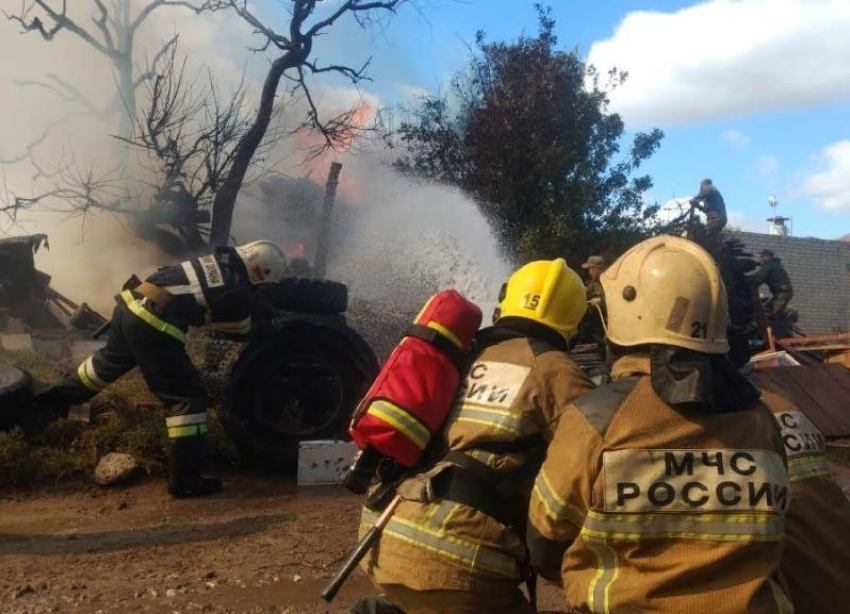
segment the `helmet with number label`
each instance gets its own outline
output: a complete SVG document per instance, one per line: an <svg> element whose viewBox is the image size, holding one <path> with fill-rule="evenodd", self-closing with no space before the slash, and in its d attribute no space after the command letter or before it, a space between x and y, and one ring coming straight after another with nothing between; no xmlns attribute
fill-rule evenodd
<svg viewBox="0 0 850 614"><path fill-rule="evenodd" d="M250 283L254 285L277 282L283 277L286 264L284 252L277 244L267 240L259 240L236 247L235 251L246 267Z"/></svg>
<svg viewBox="0 0 850 614"><path fill-rule="evenodd" d="M661 344L675 346L709 354L722 354L730 351L726 336L728 320L727 294L717 265L708 252L695 243L679 237L659 236L644 241L632 248L617 260L600 278L605 292L608 316L607 336L612 343L626 347L648 344Z"/></svg>
<svg viewBox="0 0 850 614"><path fill-rule="evenodd" d="M500 303L497 321L507 317L518 317L532 320L555 330L568 340L575 336L579 322L585 314L587 306L584 286L578 274L568 267L564 259L559 258L554 260L542 260L529 263L517 270L510 278L504 288Z"/></svg>

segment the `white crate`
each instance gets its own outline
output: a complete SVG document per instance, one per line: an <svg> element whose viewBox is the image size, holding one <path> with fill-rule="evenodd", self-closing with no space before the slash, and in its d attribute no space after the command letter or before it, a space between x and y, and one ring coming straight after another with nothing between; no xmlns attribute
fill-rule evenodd
<svg viewBox="0 0 850 614"><path fill-rule="evenodd" d="M300 443L299 448L297 482L298 486L335 485L341 484L341 476L343 472L351 463L358 447L352 442L336 441L323 440L325 441L305 441Z"/></svg>

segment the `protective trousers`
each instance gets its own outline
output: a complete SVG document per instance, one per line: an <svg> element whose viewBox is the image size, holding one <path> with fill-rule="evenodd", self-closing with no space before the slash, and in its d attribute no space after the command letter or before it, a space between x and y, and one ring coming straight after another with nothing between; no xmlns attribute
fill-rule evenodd
<svg viewBox="0 0 850 614"><path fill-rule="evenodd" d="M204 384L184 348L185 331L167 321L168 306L161 310L140 295L125 290L118 298L106 346L84 361L77 369L38 398L37 404L64 408L87 401L138 365L151 392L159 398L165 407L167 429L171 445L170 463L172 480L186 474L198 474L206 450L205 435L207 428L207 398Z"/></svg>
<svg viewBox="0 0 850 614"><path fill-rule="evenodd" d="M706 235L709 237L715 237L721 233L727 224L728 221L725 212L711 211L706 212Z"/></svg>
<svg viewBox="0 0 850 614"><path fill-rule="evenodd" d="M766 306L773 312L774 317L779 317L784 314L789 303L793 297L793 290L789 289L778 292L771 297Z"/></svg>
<svg viewBox="0 0 850 614"><path fill-rule="evenodd" d="M504 582L501 586L494 584L493 590L483 591L437 590L414 590L399 584L381 584L380 589L407 614L534 614L533 609L525 596L516 584Z"/></svg>

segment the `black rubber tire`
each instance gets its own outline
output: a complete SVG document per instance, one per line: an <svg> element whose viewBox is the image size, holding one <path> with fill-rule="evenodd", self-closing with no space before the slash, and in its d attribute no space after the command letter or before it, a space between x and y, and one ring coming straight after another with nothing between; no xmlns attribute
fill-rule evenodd
<svg viewBox="0 0 850 614"><path fill-rule="evenodd" d="M299 313L326 314L342 314L348 309L348 289L345 284L333 281L298 278L284 278L279 283L262 285L258 290L261 299L280 310Z"/></svg>
<svg viewBox="0 0 850 614"><path fill-rule="evenodd" d="M238 447L242 458L271 471L285 473L292 473L297 465L298 443L303 440L347 438L347 428L355 407L377 374L377 362L373 355L365 357L359 355L363 350L352 345L341 332L328 328L305 325L284 329L262 343L252 344L243 351L233 368L227 392L219 414L225 428Z"/></svg>
<svg viewBox="0 0 850 614"><path fill-rule="evenodd" d="M8 429L17 423L24 412L32 403L32 378L28 372L13 366L0 364L0 429Z"/></svg>

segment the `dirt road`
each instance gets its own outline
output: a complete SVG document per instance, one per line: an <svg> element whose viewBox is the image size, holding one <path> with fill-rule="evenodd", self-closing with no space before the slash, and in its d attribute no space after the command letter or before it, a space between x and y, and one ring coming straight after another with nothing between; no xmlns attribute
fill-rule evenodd
<svg viewBox="0 0 850 614"><path fill-rule="evenodd" d="M372 594L372 585L358 570L331 608L317 596L355 542L361 499L335 487L297 489L291 480L238 476L227 479L225 493L208 499L180 501L167 497L163 483L157 480L121 490L89 489L31 495L8 495L0 501L0 614L87 613L114 614L154 613L265 614L342 614L355 600ZM556 589L541 585L541 609L557 609L561 602ZM834 465L834 478L850 493L850 468Z"/></svg>
<svg viewBox="0 0 850 614"><path fill-rule="evenodd" d="M176 501L166 496L164 484L154 481L122 490L98 490L6 497L0 503L0 613L5 614L77 613L128 614L138 613L283 614L343 613L355 600L372 594L372 586L359 570L330 608L317 596L355 542L361 499L334 487L297 490L290 480L239 476L227 480L224 494L204 500ZM545 607L555 609L560 602L555 591L547 587L542 590Z"/></svg>

